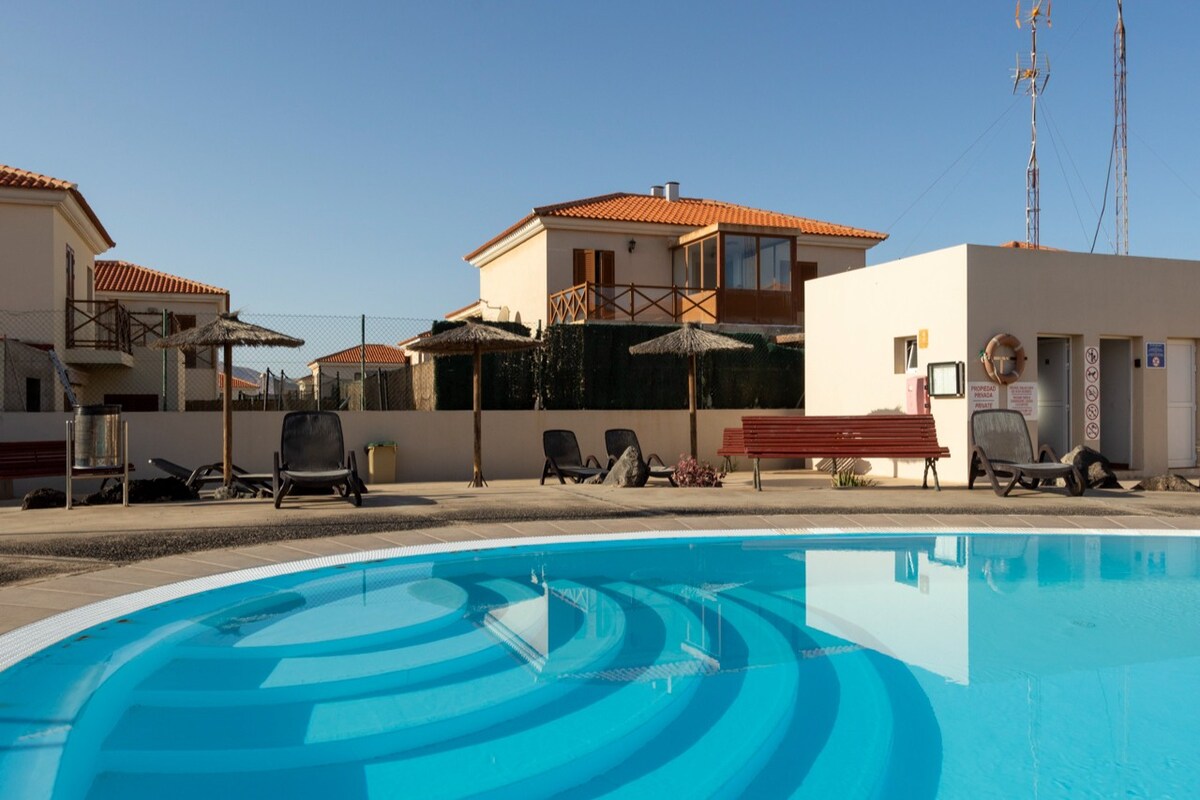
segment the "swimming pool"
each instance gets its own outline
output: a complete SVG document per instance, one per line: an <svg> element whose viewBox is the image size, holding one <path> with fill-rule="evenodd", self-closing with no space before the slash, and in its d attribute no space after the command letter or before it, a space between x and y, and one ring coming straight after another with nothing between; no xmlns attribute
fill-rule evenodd
<svg viewBox="0 0 1200 800"><path fill-rule="evenodd" d="M1200 540L1187 536L946 534L826 536L763 535L553 543L337 565L227 586L143 608L73 635L0 672L0 797L449 797L477 794L534 797L1185 797L1200 783Z"/></svg>

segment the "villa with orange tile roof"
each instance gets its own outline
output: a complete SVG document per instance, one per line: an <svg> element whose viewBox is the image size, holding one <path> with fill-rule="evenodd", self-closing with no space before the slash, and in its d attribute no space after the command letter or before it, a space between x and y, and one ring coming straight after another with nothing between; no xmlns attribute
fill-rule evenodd
<svg viewBox="0 0 1200 800"><path fill-rule="evenodd" d="M548 324L597 321L694 322L787 327L803 325L805 280L865 266L865 251L887 238L883 233L714 200L681 197L677 182L652 187L650 194L616 193L534 208L529 214L463 257L480 271L480 301L455 313L519 321L531 327Z"/></svg>
<svg viewBox="0 0 1200 800"><path fill-rule="evenodd" d="M318 358L307 364L312 374L302 379L301 392L307 395L314 394L313 386L321 385L323 398L333 397L336 402L348 397L351 385L358 382L365 374L370 375L378 370L391 371L409 363L409 354L401 348L393 345L368 343L364 345L355 345Z"/></svg>
<svg viewBox="0 0 1200 800"><path fill-rule="evenodd" d="M210 368L194 390L187 390L187 357L180 353L149 350L150 342L164 335L163 312L167 311L168 329L182 321L171 314L176 307L184 313L211 313L228 308L227 291L122 262L104 262L95 258L116 244L75 183L0 164L0 279L4 287L0 310L0 410L64 410L68 404L59 374L66 376L78 404L116 402L131 410L181 406L190 396L216 397L215 369ZM60 374L53 358L63 366Z"/></svg>

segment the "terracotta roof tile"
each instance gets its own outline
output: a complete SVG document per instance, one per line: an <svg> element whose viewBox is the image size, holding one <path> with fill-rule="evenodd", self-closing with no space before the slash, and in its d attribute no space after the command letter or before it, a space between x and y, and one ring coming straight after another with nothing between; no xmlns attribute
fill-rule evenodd
<svg viewBox="0 0 1200 800"><path fill-rule="evenodd" d="M116 245L76 185L67 181L14 167L0 164L0 187L67 191L74 196L110 248Z"/></svg>
<svg viewBox="0 0 1200 800"><path fill-rule="evenodd" d="M1035 249L1056 252L1066 252L1058 248L1049 247L1044 245L1040 245L1035 248L1025 241L1014 240L1003 243L997 246L1004 248L1019 249Z"/></svg>
<svg viewBox="0 0 1200 800"><path fill-rule="evenodd" d="M365 362L369 364L406 364L408 360L405 351L393 346L385 344L373 344L367 343L365 347ZM360 345L355 345L340 351L314 359L310 364L320 363L351 364L359 364L362 360Z"/></svg>
<svg viewBox="0 0 1200 800"><path fill-rule="evenodd" d="M112 292L182 294L209 294L228 295L228 290L162 272L128 262L117 260L95 260L95 291Z"/></svg>
<svg viewBox="0 0 1200 800"><path fill-rule="evenodd" d="M522 227L536 217L566 217L624 222L668 224L697 228L719 223L795 229L805 234L884 240L888 234L719 201L699 198L681 198L674 200L649 195L614 193L605 195L535 208L531 213L465 257L468 261Z"/></svg>
<svg viewBox="0 0 1200 800"><path fill-rule="evenodd" d="M260 384L234 375L232 378L232 385L234 389L261 389ZM219 391L224 391L225 377L223 372L218 372L218 381Z"/></svg>

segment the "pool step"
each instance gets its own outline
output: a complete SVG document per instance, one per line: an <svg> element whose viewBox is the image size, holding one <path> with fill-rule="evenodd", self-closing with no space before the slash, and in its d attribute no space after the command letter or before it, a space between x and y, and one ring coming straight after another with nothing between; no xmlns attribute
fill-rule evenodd
<svg viewBox="0 0 1200 800"><path fill-rule="evenodd" d="M559 699L577 686L569 681L549 681L524 665L464 681L433 688L310 704L295 704L254 708L254 726L242 724L243 707L210 707L142 706L132 708L108 740L102 759L106 768L122 771L181 772L211 768L235 770L259 770L266 764L288 767L374 757L453 738L535 710ZM599 642L587 638L587 628L581 628L548 659L551 666L558 659L574 668L586 663L590 669L606 669L624 644L624 616L620 606L601 591L596 612L616 621L617 628ZM195 742L222 741L227 747L211 750L192 749ZM158 730L153 741L133 740L134 731ZM563 581L562 587L573 590L579 585Z"/></svg>

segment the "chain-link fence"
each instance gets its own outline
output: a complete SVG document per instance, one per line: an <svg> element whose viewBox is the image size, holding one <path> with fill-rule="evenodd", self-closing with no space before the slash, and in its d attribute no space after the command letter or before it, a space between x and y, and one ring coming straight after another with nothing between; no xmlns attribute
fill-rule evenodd
<svg viewBox="0 0 1200 800"><path fill-rule="evenodd" d="M114 301L75 301L65 311L0 312L0 411L64 411L77 404L115 403L127 411L218 410L224 386L221 348L183 351L153 347L164 335L212 322L216 309L171 310L133 309ZM405 350L405 343L450 323L416 318L243 313L240 319L305 341L301 347L233 347L231 401L236 410L431 410L471 408L471 357L433 359ZM483 405L487 409L670 408L686 407L686 369L681 359L629 357L628 346L671 329L661 326L599 323L557 326L542 335L548 346L536 352L486 355L484 361ZM755 345L751 351L704 358L699 374L701 405L714 408L799 407L803 399L803 351L774 344L767 336L736 334Z"/></svg>

